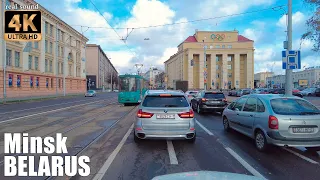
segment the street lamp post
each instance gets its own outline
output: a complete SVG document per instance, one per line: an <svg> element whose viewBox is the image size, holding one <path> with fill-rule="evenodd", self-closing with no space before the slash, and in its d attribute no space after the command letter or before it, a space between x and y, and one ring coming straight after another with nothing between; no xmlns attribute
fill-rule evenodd
<svg viewBox="0 0 320 180"><path fill-rule="evenodd" d="M288 0L288 17L287 34L288 41L287 48L287 55L289 51L292 50L292 0ZM292 69L286 69L286 76L285 93L287 95L292 95Z"/></svg>

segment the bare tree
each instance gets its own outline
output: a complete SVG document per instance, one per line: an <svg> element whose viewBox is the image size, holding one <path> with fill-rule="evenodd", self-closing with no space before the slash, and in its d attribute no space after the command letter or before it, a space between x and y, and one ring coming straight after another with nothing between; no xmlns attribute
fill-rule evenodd
<svg viewBox="0 0 320 180"><path fill-rule="evenodd" d="M307 39L312 41L314 43L313 46L313 51L318 52L320 51L320 0L304 0L305 3L309 5L312 9L315 9L315 11L311 17L306 21L306 25L308 26L308 32L304 33L301 38L301 40Z"/></svg>

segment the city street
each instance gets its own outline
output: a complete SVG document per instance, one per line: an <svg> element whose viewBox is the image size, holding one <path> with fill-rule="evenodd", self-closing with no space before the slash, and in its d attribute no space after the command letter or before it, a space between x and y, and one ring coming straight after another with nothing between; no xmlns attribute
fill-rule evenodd
<svg viewBox="0 0 320 180"><path fill-rule="evenodd" d="M57 99L44 102L35 102L5 105L0 106L1 124L0 130L2 134L6 132L20 132L29 133L29 136L52 136L56 133L63 133L67 138L68 155L86 155L90 157L91 174L87 177L76 176L71 179L140 180L149 180L156 176L173 173L205 170L210 171L230 172L257 176L268 179L319 179L320 173L320 157L318 152L310 152L303 148L292 148L272 147L268 152L264 153L257 151L252 140L234 131L224 133L221 115L216 113L195 114L196 119L197 141L193 144L183 141L170 141L160 140L154 141L146 140L139 143L134 142L132 129L137 110L137 106L123 106L117 103L117 93L101 93L94 97L76 97L68 99ZM0 140L0 164L1 168L0 179L9 179L9 177L3 177L3 157L4 156L3 135ZM32 177L17 177L12 179L69 179L68 177L53 178L49 177L36 178ZM306 97L316 102L320 105L320 97ZM230 101L236 97L228 97Z"/></svg>

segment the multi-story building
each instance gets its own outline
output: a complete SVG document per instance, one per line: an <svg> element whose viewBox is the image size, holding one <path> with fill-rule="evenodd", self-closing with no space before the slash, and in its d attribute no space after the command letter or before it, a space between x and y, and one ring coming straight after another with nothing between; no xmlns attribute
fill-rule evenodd
<svg viewBox="0 0 320 180"><path fill-rule="evenodd" d="M239 34L238 31L223 31L219 32L215 31L196 31L194 35L189 37L178 46L178 52L170 57L165 63L165 71L168 77L168 88L173 87L175 81L180 80L188 81L188 89L204 89L204 83L206 83L208 89L210 88L214 89L247 88L254 88L254 50L253 41ZM206 60L206 67L203 65Z"/></svg>
<svg viewBox="0 0 320 180"><path fill-rule="evenodd" d="M91 82L91 89L95 89L97 88L101 89L106 88L112 89L111 84L112 83L114 88L115 83L116 85L117 83L118 73L114 66L113 65L110 60L101 48L100 45L92 44L87 44L86 51L86 57L87 61L86 65L87 77L87 82Z"/></svg>
<svg viewBox="0 0 320 180"><path fill-rule="evenodd" d="M0 59L0 91L5 92L0 94L0 98L6 97L9 98L25 98L37 96L59 95L64 93L68 94L83 93L86 91L85 58L85 45L88 39L46 9L39 5L38 7L42 14L42 40L37 42L7 42L1 41L0 46L1 49L5 48L5 59ZM24 0L6 0L7 5L12 5L16 4L23 5L36 5L36 2ZM0 34L3 35L3 28L0 28ZM6 72L4 75L4 68ZM3 81L5 75L5 81ZM5 86L5 91L3 90Z"/></svg>
<svg viewBox="0 0 320 180"><path fill-rule="evenodd" d="M159 87L164 87L165 83L164 85L165 81L165 74L166 73L162 72L161 73L156 75L155 78L155 83L156 87L161 88Z"/></svg>
<svg viewBox="0 0 320 180"><path fill-rule="evenodd" d="M262 72L254 74L254 87L266 87L267 85L267 77L271 77L275 74L272 72Z"/></svg>
<svg viewBox="0 0 320 180"><path fill-rule="evenodd" d="M147 79L148 81L149 79L149 83L151 87L156 87L155 79L156 75L157 75L164 71L162 71L157 68L151 67L153 68L151 68L146 72L145 72L143 77Z"/></svg>
<svg viewBox="0 0 320 180"><path fill-rule="evenodd" d="M319 87L320 85L320 66L316 66L314 67L310 67L300 71L293 72L292 78L293 82L293 87L298 87L302 86L309 87ZM286 75L276 75L278 76L268 77L267 79L268 87L279 87L284 88L286 83L285 76Z"/></svg>

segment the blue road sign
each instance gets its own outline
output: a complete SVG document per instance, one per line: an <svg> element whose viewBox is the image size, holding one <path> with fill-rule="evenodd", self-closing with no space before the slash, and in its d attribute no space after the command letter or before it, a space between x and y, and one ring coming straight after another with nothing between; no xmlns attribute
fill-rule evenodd
<svg viewBox="0 0 320 180"><path fill-rule="evenodd" d="M274 83L274 81L272 81L272 86Z"/></svg>
<svg viewBox="0 0 320 180"><path fill-rule="evenodd" d="M298 51L293 50L291 51L282 51L282 69L301 69L301 57L299 49Z"/></svg>

